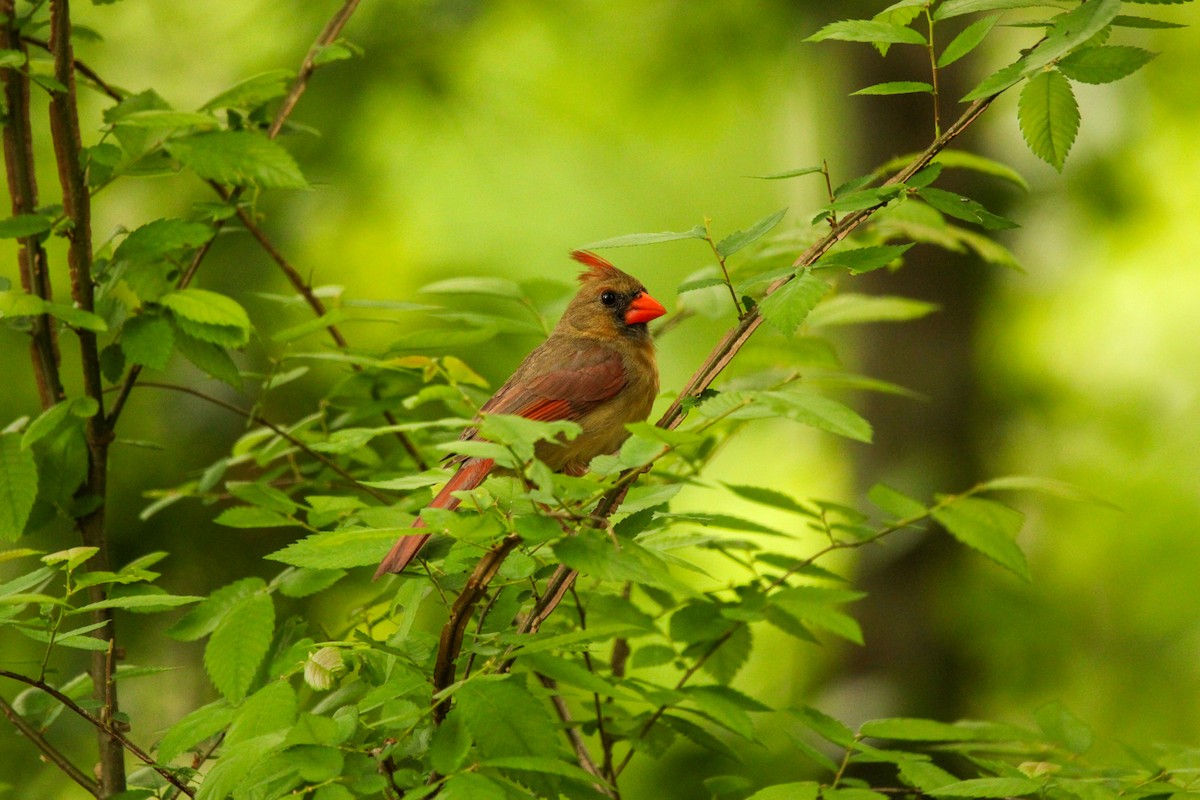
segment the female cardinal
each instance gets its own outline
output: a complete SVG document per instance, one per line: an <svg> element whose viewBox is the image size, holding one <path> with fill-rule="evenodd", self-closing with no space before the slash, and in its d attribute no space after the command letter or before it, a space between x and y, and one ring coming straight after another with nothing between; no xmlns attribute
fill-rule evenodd
<svg viewBox="0 0 1200 800"><path fill-rule="evenodd" d="M582 476L593 457L615 451L628 436L625 424L647 418L659 386L653 346L646 323L666 313L664 307L647 293L640 282L589 251L573 251L571 257L588 268L579 277L582 286L548 339L528 355L507 382L481 408L481 413L511 414L542 421L570 420L579 424L583 431L571 442L537 442L535 456L554 470ZM451 463L458 463L458 470L428 506L453 510L461 502L452 493L477 487L494 467L491 459L457 456ZM403 571L432 534L402 536L384 559L374 576ZM477 429L467 429L461 439L476 439ZM420 517L412 527L424 527Z"/></svg>

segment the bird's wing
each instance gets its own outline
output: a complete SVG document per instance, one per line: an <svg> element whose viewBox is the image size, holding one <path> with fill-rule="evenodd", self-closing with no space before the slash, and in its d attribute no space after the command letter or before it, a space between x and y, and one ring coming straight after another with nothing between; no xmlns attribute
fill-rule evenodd
<svg viewBox="0 0 1200 800"><path fill-rule="evenodd" d="M597 405L617 395L625 386L628 379L620 353L609 347L593 345L580 348L547 348L536 351L480 410L485 413L513 414L536 420L549 421L565 419L577 420Z"/></svg>

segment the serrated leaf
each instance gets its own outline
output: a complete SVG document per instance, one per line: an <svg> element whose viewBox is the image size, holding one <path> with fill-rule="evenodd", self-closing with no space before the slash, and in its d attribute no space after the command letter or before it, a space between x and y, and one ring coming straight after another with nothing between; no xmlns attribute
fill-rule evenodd
<svg viewBox="0 0 1200 800"><path fill-rule="evenodd" d="M166 631L167 635L179 641L194 641L211 633L230 610L248 596L266 589L266 584L261 578L251 577L231 583L212 592L209 597L181 618Z"/></svg>
<svg viewBox="0 0 1200 800"><path fill-rule="evenodd" d="M1158 54L1138 47L1107 45L1095 47L1082 48L1071 53L1057 62L1058 69L1070 79L1092 84L1102 84L1117 81L1133 73L1154 59Z"/></svg>
<svg viewBox="0 0 1200 800"><path fill-rule="evenodd" d="M929 762L916 759L907 759L899 763L899 775L906 784L927 793L958 782L958 778L933 764Z"/></svg>
<svg viewBox="0 0 1200 800"><path fill-rule="evenodd" d="M1041 782L1025 778L1001 777L989 777L964 780L934 790L928 793L935 797L998 798L1017 797L1042 793L1043 786Z"/></svg>
<svg viewBox="0 0 1200 800"><path fill-rule="evenodd" d="M116 608L121 609L131 609L172 608L184 605L188 605L205 600L199 596L181 596L155 593L151 594L113 597L73 609L70 614L87 613L95 610Z"/></svg>
<svg viewBox="0 0 1200 800"><path fill-rule="evenodd" d="M816 263L815 268L846 268L853 274L860 274L882 268L902 257L914 245L910 243L902 245L884 245L850 249L828 253Z"/></svg>
<svg viewBox="0 0 1200 800"><path fill-rule="evenodd" d="M827 24L818 31L804 40L814 42L828 40L877 43L926 45L926 38L914 29L884 22L863 20L844 20Z"/></svg>
<svg viewBox="0 0 1200 800"><path fill-rule="evenodd" d="M799 168L782 172L759 176L749 176L753 178L765 180L777 180L824 172L824 167L820 166L807 167Z"/></svg>
<svg viewBox="0 0 1200 800"><path fill-rule="evenodd" d="M949 724L932 720L916 718L890 718L869 721L862 724L859 731L862 736L903 741L960 741L972 739L969 729L962 728Z"/></svg>
<svg viewBox="0 0 1200 800"><path fill-rule="evenodd" d="M596 782L596 777L583 769L567 762L552 758L535 755L513 756L488 758L480 762L480 766L526 772L534 772L568 778L590 786Z"/></svg>
<svg viewBox="0 0 1200 800"><path fill-rule="evenodd" d="M637 233L614 237L583 245L579 249L585 250L647 245L651 244L688 239L705 239L707 235L706 229L701 224L686 231L675 232Z"/></svg>
<svg viewBox="0 0 1200 800"><path fill-rule="evenodd" d="M205 648L204 661L205 668L215 688L232 704L239 704L245 698L257 671L270 647L274 631L275 611L271 597L260 591L239 600L223 617L212 634Z"/></svg>
<svg viewBox="0 0 1200 800"><path fill-rule="evenodd" d="M826 327L838 325L906 321L918 319L938 310L938 305L902 297L865 295L850 293L842 293L834 296L819 305L810 315L808 322L811 327Z"/></svg>
<svg viewBox="0 0 1200 800"><path fill-rule="evenodd" d="M0 435L0 539L12 541L21 535L31 512L38 493L38 478L37 465L33 452L21 446L21 436L14 433Z"/></svg>
<svg viewBox="0 0 1200 800"><path fill-rule="evenodd" d="M788 209L784 208L759 220L745 230L740 230L724 238L716 244L716 251L723 258L727 258L756 241L776 226L783 219Z"/></svg>
<svg viewBox="0 0 1200 800"><path fill-rule="evenodd" d="M127 114L121 117L118 124L138 128L159 129L194 128L201 130L211 130L220 127L220 121L211 115L191 112L184 112L168 109L148 109Z"/></svg>
<svg viewBox="0 0 1200 800"><path fill-rule="evenodd" d="M561 684L577 687L604 697L616 696L617 692L613 685L578 662L542 652L531 654L521 654L520 663L529 669L552 679Z"/></svg>
<svg viewBox="0 0 1200 800"><path fill-rule="evenodd" d="M999 18L999 14L982 18L972 23L964 29L946 46L937 60L937 66L943 69L968 54L980 44L995 25Z"/></svg>
<svg viewBox="0 0 1200 800"><path fill-rule="evenodd" d="M194 710L170 727L159 742L157 752L157 760L161 763L168 763L206 739L222 731L233 719L234 711L223 699Z"/></svg>
<svg viewBox="0 0 1200 800"><path fill-rule="evenodd" d="M113 263L127 262L145 263L157 260L173 253L197 248L213 237L213 231L210 225L173 218L166 218L153 221L141 226L128 234L113 254Z"/></svg>
<svg viewBox="0 0 1200 800"><path fill-rule="evenodd" d="M1030 188L1028 184L1020 174L1010 167L994 160L968 151L947 149L942 151L937 157L935 163L939 163L948 168L962 168L998 177L1011 182L1027 192Z"/></svg>
<svg viewBox="0 0 1200 800"><path fill-rule="evenodd" d="M725 483L725 487L738 496L753 502L800 514L810 514L809 510L803 506L786 493L770 488L747 485Z"/></svg>
<svg viewBox="0 0 1200 800"><path fill-rule="evenodd" d="M819 784L813 781L803 781L779 784L761 789L749 796L746 800L816 800L817 795L820 788Z"/></svg>
<svg viewBox="0 0 1200 800"><path fill-rule="evenodd" d="M295 691L287 681L272 681L248 697L236 711L224 744L233 750L245 741L269 733L292 734L288 729L295 724L298 716L299 702Z"/></svg>
<svg viewBox="0 0 1200 800"><path fill-rule="evenodd" d="M544 706L525 688L523 676L514 676L499 680L472 680L464 684L455 695L457 707L466 726L475 740L479 754L485 758L539 755L557 752L559 739L555 725Z"/></svg>
<svg viewBox="0 0 1200 800"><path fill-rule="evenodd" d="M753 645L752 634L749 626L744 624L733 628L731 633L704 663L704 669L719 682L726 685L731 682L749 658Z"/></svg>
<svg viewBox="0 0 1200 800"><path fill-rule="evenodd" d="M222 92L201 107L205 110L233 108L252 110L275 98L280 97L287 93L294 74L291 70L279 69L259 74L245 80Z"/></svg>
<svg viewBox="0 0 1200 800"><path fill-rule="evenodd" d="M285 596L295 598L306 597L329 588L347 574L345 570L326 570L298 568L285 572L278 580L279 592Z"/></svg>
<svg viewBox="0 0 1200 800"><path fill-rule="evenodd" d="M1094 741L1094 734L1090 726L1060 703L1053 702L1038 709L1035 713L1034 717L1039 727L1050 740L1077 755L1084 755L1090 750Z"/></svg>
<svg viewBox="0 0 1200 800"><path fill-rule="evenodd" d="M893 81L874 84L851 93L851 96L886 96L919 93L931 94L933 90L932 84L926 82L906 81Z"/></svg>
<svg viewBox="0 0 1200 800"><path fill-rule="evenodd" d="M963 497L955 499L945 506L933 509L932 516L958 540L1026 580L1030 579L1028 565L1024 554L1016 543L1015 538L1023 523L1023 515L1008 507L990 500L972 497Z"/></svg>
<svg viewBox="0 0 1200 800"><path fill-rule="evenodd" d="M934 11L933 18L937 20L946 19L967 14L1021 8L1048 6L1054 4L1043 0L946 0Z"/></svg>
<svg viewBox="0 0 1200 800"><path fill-rule="evenodd" d="M508 800L511 796L506 784L476 772L460 772L450 776L442 786L438 796L444 800ZM421 798L426 797L438 788L437 784L423 788L429 790L419 793L415 790L407 790L404 797Z"/></svg>
<svg viewBox="0 0 1200 800"><path fill-rule="evenodd" d="M929 205L949 216L979 225L988 230L1001 230L1015 228L1017 224L1006 218L992 213L979 203L969 198L944 190L931 187L927 187L919 190L917 194Z"/></svg>
<svg viewBox="0 0 1200 800"><path fill-rule="evenodd" d="M273 510L257 506L237 506L223 510L214 520L215 523L226 527L247 529L258 528L286 527L300 524Z"/></svg>
<svg viewBox="0 0 1200 800"><path fill-rule="evenodd" d="M465 764L471 745L470 733L462 721L462 713L453 709L440 726L435 729L430 743L429 752L431 766L440 773L446 775L454 773Z"/></svg>
<svg viewBox="0 0 1200 800"><path fill-rule="evenodd" d="M525 295L524 291L518 283L507 279L490 277L462 277L443 280L423 286L419 291L423 293L454 294L463 294L499 297L518 301L524 299Z"/></svg>
<svg viewBox="0 0 1200 800"><path fill-rule="evenodd" d="M234 300L226 295L201 289L187 288L164 294L158 302L172 311L181 327L190 335L195 338L231 347L241 347L248 343L251 326L249 318L244 308ZM199 324L184 327L187 322Z"/></svg>
<svg viewBox="0 0 1200 800"><path fill-rule="evenodd" d="M222 381L240 391L242 383L240 374L236 365L225 349L221 346L195 338L176 328L176 345L180 353L195 366L212 377Z"/></svg>
<svg viewBox="0 0 1200 800"><path fill-rule="evenodd" d="M1068 80L1057 69L1039 73L1028 81L1021 93L1018 106L1018 117L1022 134L1033 153L1060 171L1077 133L1080 119L1079 110Z"/></svg>
<svg viewBox="0 0 1200 800"><path fill-rule="evenodd" d="M1111 24L1118 27L1122 27L1152 29L1175 29L1187 27L1187 26L1179 23L1137 16L1119 15L1113 19Z"/></svg>
<svg viewBox="0 0 1200 800"><path fill-rule="evenodd" d="M165 369L174 350L175 339L174 330L168 320L161 316L146 314L141 314L128 319L123 326L121 332L120 347L128 362L157 370Z"/></svg>
<svg viewBox="0 0 1200 800"><path fill-rule="evenodd" d="M792 390L769 393L771 406L784 416L810 426L862 442L872 441L873 430L869 422L847 406L830 398L805 390Z"/></svg>
<svg viewBox="0 0 1200 800"><path fill-rule="evenodd" d="M278 143L262 135L245 131L218 131L168 139L163 146L170 155L202 178L233 186L256 186L262 188L307 188L308 184L292 156Z"/></svg>
<svg viewBox="0 0 1200 800"><path fill-rule="evenodd" d="M763 318L784 335L791 336L831 288L828 283L812 274L811 270L806 270L761 300L757 307Z"/></svg>
<svg viewBox="0 0 1200 800"><path fill-rule="evenodd" d="M400 536L408 535L420 535L422 531L409 528L370 529L346 530L312 534L264 557L266 558L299 567L315 569L335 569L374 565L381 561Z"/></svg>
<svg viewBox="0 0 1200 800"><path fill-rule="evenodd" d="M1006 476L985 481L979 488L983 491L1032 491L1064 499L1108 505L1113 505L1083 489L1062 481L1034 476Z"/></svg>
<svg viewBox="0 0 1200 800"><path fill-rule="evenodd" d="M798 586L778 591L770 596L769 604L782 610L804 625L817 627L859 645L863 644L862 631L857 621L834 606L861 598L862 594L841 589L813 586Z"/></svg>
<svg viewBox="0 0 1200 800"><path fill-rule="evenodd" d="M898 491L883 483L877 483L868 491L868 500L879 508L899 519L904 519L924 516L927 510L924 504Z"/></svg>
<svg viewBox="0 0 1200 800"><path fill-rule="evenodd" d="M50 230L53 220L45 216L34 214L24 214L0 220L0 239L7 238L23 238L37 235Z"/></svg>

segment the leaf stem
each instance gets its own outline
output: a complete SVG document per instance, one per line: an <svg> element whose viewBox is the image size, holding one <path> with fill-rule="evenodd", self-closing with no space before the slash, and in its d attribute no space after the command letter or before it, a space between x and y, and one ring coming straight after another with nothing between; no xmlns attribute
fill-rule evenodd
<svg viewBox="0 0 1200 800"><path fill-rule="evenodd" d="M724 257L720 252L712 236L710 228L711 220L706 217L704 221L705 234L704 239L709 245L722 271L724 283L729 291L739 320L746 314L741 304L733 287L727 268Z"/></svg>
<svg viewBox="0 0 1200 800"><path fill-rule="evenodd" d="M931 11L931 3L927 3L924 7L924 14L927 21L928 29L927 48L930 62L934 125L934 133L935 139L941 136L939 76L934 40L934 21Z"/></svg>

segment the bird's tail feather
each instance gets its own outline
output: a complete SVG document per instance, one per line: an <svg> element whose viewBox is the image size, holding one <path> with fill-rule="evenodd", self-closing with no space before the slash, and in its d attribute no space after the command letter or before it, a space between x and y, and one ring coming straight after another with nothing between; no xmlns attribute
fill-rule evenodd
<svg viewBox="0 0 1200 800"><path fill-rule="evenodd" d="M467 459L427 507L452 510L458 507L460 500L452 494L457 491L471 490L480 485L494 466L494 461L490 459ZM399 573L409 564L428 540L432 534L418 534L414 533L402 536L385 557L374 575L374 580L387 573ZM420 517L412 524L414 529L424 527L424 521Z"/></svg>

